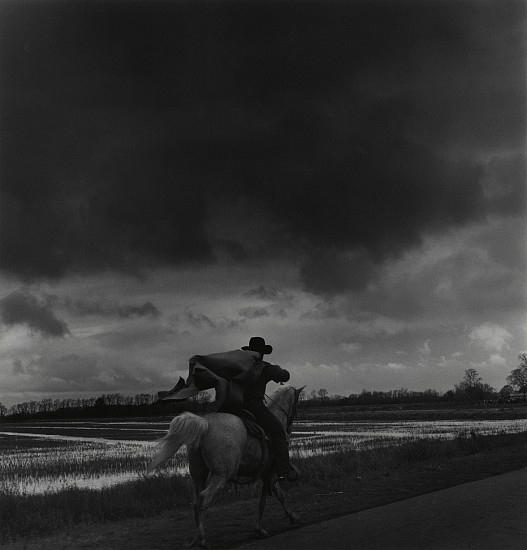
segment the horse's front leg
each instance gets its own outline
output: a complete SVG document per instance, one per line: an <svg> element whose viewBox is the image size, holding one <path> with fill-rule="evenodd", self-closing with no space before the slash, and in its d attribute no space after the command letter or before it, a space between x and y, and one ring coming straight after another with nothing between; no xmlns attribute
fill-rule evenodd
<svg viewBox="0 0 527 550"><path fill-rule="evenodd" d="M265 538L269 536L268 532L262 528L261 523L266 504L267 495L269 491L268 485L265 480L262 484L262 488L258 503L256 522L256 534L257 538Z"/></svg>
<svg viewBox="0 0 527 550"><path fill-rule="evenodd" d="M286 514L289 519L290 523L297 523L300 519L300 515L292 511L288 505L286 496L276 479L272 486L272 491L282 506Z"/></svg>

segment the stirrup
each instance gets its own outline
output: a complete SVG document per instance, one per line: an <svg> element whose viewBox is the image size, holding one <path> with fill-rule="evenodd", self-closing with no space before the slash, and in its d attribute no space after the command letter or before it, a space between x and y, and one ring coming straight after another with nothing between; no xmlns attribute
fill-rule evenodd
<svg viewBox="0 0 527 550"><path fill-rule="evenodd" d="M300 472L297 467L293 464L291 462L290 467L290 468L287 474L278 475L278 480L281 481L295 482L299 480L300 476Z"/></svg>

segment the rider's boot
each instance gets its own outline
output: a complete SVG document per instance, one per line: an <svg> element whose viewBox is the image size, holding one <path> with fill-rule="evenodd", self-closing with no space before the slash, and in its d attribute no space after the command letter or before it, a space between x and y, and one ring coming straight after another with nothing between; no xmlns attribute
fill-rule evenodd
<svg viewBox="0 0 527 550"><path fill-rule="evenodd" d="M299 471L291 467L289 460L288 449L288 443L286 437L272 437L270 440L275 462L278 480L286 480L292 482L297 481L299 477Z"/></svg>

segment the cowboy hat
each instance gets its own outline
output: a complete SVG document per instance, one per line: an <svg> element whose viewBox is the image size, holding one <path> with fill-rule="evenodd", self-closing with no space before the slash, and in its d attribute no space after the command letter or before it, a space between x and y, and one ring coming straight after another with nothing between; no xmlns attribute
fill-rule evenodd
<svg viewBox="0 0 527 550"><path fill-rule="evenodd" d="M271 354L273 350L272 346L265 344L264 338L260 337L251 337L248 346L244 346L240 349L244 350L255 351L260 353L263 355L267 354Z"/></svg>

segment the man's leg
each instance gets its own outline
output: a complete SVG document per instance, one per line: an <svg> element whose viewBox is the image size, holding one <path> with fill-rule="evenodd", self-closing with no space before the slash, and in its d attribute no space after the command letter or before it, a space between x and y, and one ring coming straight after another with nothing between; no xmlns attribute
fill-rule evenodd
<svg viewBox="0 0 527 550"><path fill-rule="evenodd" d="M289 460L288 445L286 434L281 424L273 413L270 412L267 407L263 405L250 410L255 416L257 421L264 429L268 434L275 461L277 473L279 479L287 479L290 481L295 481L299 478L297 472L291 468Z"/></svg>
<svg viewBox="0 0 527 550"><path fill-rule="evenodd" d="M290 470L289 458L288 451L288 445L287 441L285 437L270 437L270 442L275 461L277 474L278 478L283 478L287 476Z"/></svg>

